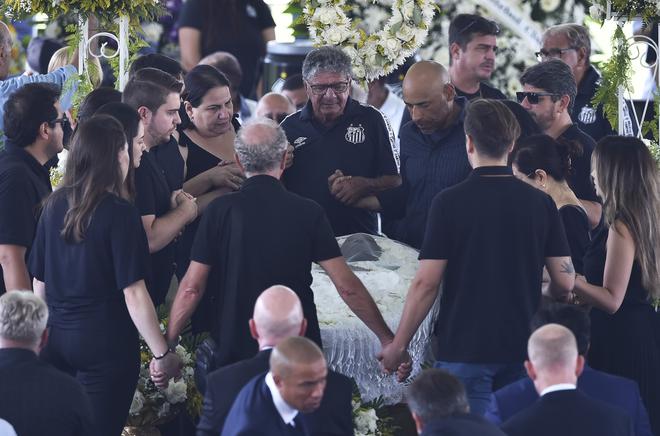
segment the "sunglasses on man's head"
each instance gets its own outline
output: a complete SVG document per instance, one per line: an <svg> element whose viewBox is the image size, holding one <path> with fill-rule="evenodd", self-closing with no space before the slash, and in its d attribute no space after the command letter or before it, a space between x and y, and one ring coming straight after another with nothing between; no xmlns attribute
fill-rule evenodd
<svg viewBox="0 0 660 436"><path fill-rule="evenodd" d="M550 97L555 96L555 97L559 96L558 94L543 92L516 92L516 95L518 103L522 103L527 98L528 103L534 105L539 103L541 97L550 96Z"/></svg>

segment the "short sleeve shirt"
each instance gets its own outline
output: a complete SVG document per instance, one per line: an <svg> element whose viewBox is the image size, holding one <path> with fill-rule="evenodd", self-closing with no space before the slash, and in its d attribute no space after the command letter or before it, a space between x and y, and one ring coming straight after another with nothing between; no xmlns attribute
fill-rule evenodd
<svg viewBox="0 0 660 436"><path fill-rule="evenodd" d="M27 248L26 255L28 254L34 238L41 201L50 194L51 188L48 171L26 151L7 142L5 151L0 152L0 245L15 245ZM4 278L0 267L0 294L5 292Z"/></svg>
<svg viewBox="0 0 660 436"><path fill-rule="evenodd" d="M509 167L481 167L475 169L465 181L438 194L432 203L420 259L443 259L448 261L443 283L439 317L436 331L439 339L438 358L443 361L478 363L510 363L521 362L525 359L530 320L540 304L542 272L546 257L571 256L556 205L549 196L514 178Z"/></svg>
<svg viewBox="0 0 660 436"><path fill-rule="evenodd" d="M592 138L581 130L576 124L572 124L568 129L563 132L560 138L579 143L582 149L582 154L574 159L571 168L571 172L568 177L568 181L569 185L579 199L595 202L599 202L591 176L591 156L596 144Z"/></svg>
<svg viewBox="0 0 660 436"><path fill-rule="evenodd" d="M47 302L50 309L49 324L64 328L90 325L111 330L116 322L127 326L131 324L122 290L138 281L145 279L148 259L148 247L146 237L138 212L132 204L111 194L104 197L95 210L81 242L67 242L60 234L69 205L64 192L57 192L58 197L48 204L39 222L34 245L29 262L29 268L34 277L45 283Z"/></svg>
<svg viewBox="0 0 660 436"><path fill-rule="evenodd" d="M378 110L370 106L363 105L349 98L344 113L332 127L326 128L314 120L311 102L301 110L286 118L282 124L289 142L294 148L294 164L285 171L282 180L288 190L304 197L312 199L323 207L336 236L361 232L374 234L378 232L376 215L372 212L344 205L333 197L328 187L328 179L336 170L340 170L346 175L374 178L387 175L397 175L399 171L399 153L395 146L394 135L388 122Z"/></svg>

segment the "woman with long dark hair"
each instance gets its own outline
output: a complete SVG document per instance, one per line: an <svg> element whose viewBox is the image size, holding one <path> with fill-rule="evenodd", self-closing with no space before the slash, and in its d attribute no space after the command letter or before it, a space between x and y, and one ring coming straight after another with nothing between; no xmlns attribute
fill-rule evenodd
<svg viewBox="0 0 660 436"><path fill-rule="evenodd" d="M240 87L242 96L250 98L257 80L258 60L266 54L266 42L275 39L275 24L268 6L263 0L189 0L184 4L179 20L179 42L181 50L181 60L185 69L189 71L204 57L218 51L226 51L237 57L243 73L243 79Z"/></svg>
<svg viewBox="0 0 660 436"><path fill-rule="evenodd" d="M510 158L514 175L520 179L551 196L556 204L562 220L571 252L572 262L577 272L582 275L583 267L582 260L590 240L589 235L590 228L586 211L568 184L567 179L571 171L571 162L582 153L579 143L558 141L547 135L533 135L521 139L517 142Z"/></svg>
<svg viewBox="0 0 660 436"><path fill-rule="evenodd" d="M109 116L99 114L80 124L74 138L61 187L45 203L29 261L30 271L35 279L34 290L48 303L50 315L48 322L50 339L42 354L43 359L78 379L88 393L95 416L96 426L95 435L118 436L126 420L139 375L140 359L138 330L155 356L154 370L162 374L155 379L161 386L166 383L164 374L171 376L179 371L181 360L170 351L160 330L156 313L144 283L148 254L147 241L137 209L126 200L125 179L130 166L127 143L121 123Z"/></svg>
<svg viewBox="0 0 660 436"><path fill-rule="evenodd" d="M592 330L589 358L590 365L600 370L632 379L639 384L641 396L645 403L654 433L660 435L660 313L652 305L660 296L660 184L657 164L642 141L632 137L608 136L599 141L592 155L592 174L598 195L602 198L606 225L595 236L584 258L584 270L586 278L577 277L574 292L583 300L594 307L591 312Z"/></svg>

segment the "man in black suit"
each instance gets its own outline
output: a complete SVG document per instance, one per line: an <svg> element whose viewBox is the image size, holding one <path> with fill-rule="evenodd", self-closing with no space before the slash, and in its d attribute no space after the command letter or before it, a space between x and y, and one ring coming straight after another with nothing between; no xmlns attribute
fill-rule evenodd
<svg viewBox="0 0 660 436"><path fill-rule="evenodd" d="M204 400L201 417L197 429L197 436L217 436L237 395L246 384L257 375L267 372L272 348L288 337L304 335L307 323L303 316L300 300L293 290L283 286L272 286L260 295L255 305L253 318L249 322L251 335L259 344L259 353L252 358L222 368L211 373L207 380L207 389ZM317 436L348 435L353 433L352 412L351 402L352 396L352 380L328 369L327 384L319 409L304 416L311 435Z"/></svg>
<svg viewBox="0 0 660 436"><path fill-rule="evenodd" d="M417 429L418 433L424 436L444 435L461 436L504 436L501 430L478 415L469 413L469 405L465 389L458 379L446 371L434 368L425 370L417 376L406 391L407 402Z"/></svg>
<svg viewBox="0 0 660 436"><path fill-rule="evenodd" d="M45 302L30 291L12 291L0 296L0 417L10 423L19 436L41 436L45 435L72 436L92 435L92 410L88 399L80 384L72 377L59 371L38 359L37 354L45 346L48 334L46 328L48 310Z"/></svg>
<svg viewBox="0 0 660 436"><path fill-rule="evenodd" d="M547 324L534 332L530 337L528 344L528 359L525 363L525 367L541 398L531 406L514 416L502 425L502 429L510 436L560 436L632 436L634 432L631 418L622 410L590 397L576 389L577 376L582 370L584 363L583 357L578 355L576 339L569 329L557 324Z"/></svg>
<svg viewBox="0 0 660 436"><path fill-rule="evenodd" d="M324 355L315 343L303 337L288 337L275 347L269 359L270 371L264 375L259 375L254 378L242 389L229 412L220 436L242 436L264 434L271 436L311 435L302 413L311 413L320 407L326 385L327 367Z"/></svg>
<svg viewBox="0 0 660 436"><path fill-rule="evenodd" d="M653 436L651 429L648 415L641 398L637 384L631 380L592 369L585 363L583 372L578 376L577 389L590 397L595 398L625 410L633 420L636 436ZM568 328L576 337L578 352L582 357L587 355L590 339L590 318L584 310L574 305L554 303L547 305L537 312L532 321L532 331L548 323L556 323ZM533 404L539 397L532 381L528 378L524 378L505 387L493 393L485 417L495 424L499 425L517 413Z"/></svg>

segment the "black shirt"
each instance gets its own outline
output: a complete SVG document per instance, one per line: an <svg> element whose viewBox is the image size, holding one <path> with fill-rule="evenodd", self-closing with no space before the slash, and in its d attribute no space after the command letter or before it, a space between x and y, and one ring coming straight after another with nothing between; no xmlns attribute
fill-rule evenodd
<svg viewBox="0 0 660 436"><path fill-rule="evenodd" d="M107 194L99 203L84 234L84 239L78 243L66 242L60 234L69 204L63 192L57 192L58 197L44 211L38 225L37 233L29 262L30 272L39 280L45 283L47 301L49 308L49 325L63 328L82 327L98 330L108 334L121 327L133 328L126 306L123 289L145 278L148 259L148 249L146 237L138 212L132 204L111 194Z"/></svg>
<svg viewBox="0 0 660 436"><path fill-rule="evenodd" d="M590 242L590 225L585 211L580 207L573 205L565 205L558 210L561 217L570 249L572 261L576 272L583 275L583 259Z"/></svg>
<svg viewBox="0 0 660 436"><path fill-rule="evenodd" d="M221 22L210 23L208 27L216 32L215 38L205 33L205 19L221 19L221 17L209 17L209 2L218 0L189 0L184 3L178 23L179 27L191 27L199 30L203 33L201 37L201 53L202 57L206 56L217 51L226 51L236 56L240 64L243 75L242 82L240 87L242 95L250 96L258 77L256 73L259 59L265 55L266 44L263 38L262 31L275 26L269 7L263 0L235 0L237 19L231 23Z"/></svg>
<svg viewBox="0 0 660 436"><path fill-rule="evenodd" d="M578 157L574 158L572 162L571 171L567 180L569 185L579 199L588 201L599 202L591 176L591 156L596 144L594 140L588 135L578 128L577 124L573 124L561 134L558 138L579 143L582 148L582 154Z"/></svg>
<svg viewBox="0 0 660 436"><path fill-rule="evenodd" d="M260 175L248 178L237 192L224 195L211 203L203 215L196 236L190 259L213 267L202 304L223 308L221 299L233 291L225 289L224 280L229 274L225 273L225 265L229 256L239 256L239 271L237 283L239 293L232 311L233 322L218 316L217 312L209 314L220 323L220 331L234 330L229 336L232 342L230 363L253 356L257 351L257 343L250 336L247 326L257 298L264 289L277 284L288 286L298 294L302 304L304 315L308 322L307 336L320 344L320 333L311 286L311 263L342 256L323 210L315 202L286 191L278 180L270 176ZM223 250L232 231L241 238L241 253L228 253ZM236 231L233 221L240 218L243 231ZM238 218L232 218L232 211L237 214Z"/></svg>
<svg viewBox="0 0 660 436"><path fill-rule="evenodd" d="M149 151L143 154L140 166L135 170L136 204L141 216L155 215L157 219L166 214L171 208L170 202L172 190L168 184L165 173L153 154ZM151 253L150 272L147 277L147 285L149 292L156 307L163 302L167 293L175 267L175 254L176 243L173 241L159 251Z"/></svg>
<svg viewBox="0 0 660 436"><path fill-rule="evenodd" d="M388 122L378 110L370 106L363 105L349 98L343 114L332 127L326 128L314 119L312 107L310 102L301 110L286 118L282 123L289 142L295 148L293 166L285 171L282 180L287 189L315 201L321 205L327 215L336 236L362 232L376 235L378 231L376 214L369 211L347 206L334 198L328 189L328 177L338 169L346 175L374 178L386 175L398 175L399 154L395 147L394 136Z"/></svg>
<svg viewBox="0 0 660 436"><path fill-rule="evenodd" d="M29 153L25 150L12 144L7 140L5 144L5 149L0 154L0 245L16 245L26 248L26 260L33 241L38 217L39 207L42 200L52 192L48 171ZM0 268L0 295L6 291L1 266Z"/></svg>
<svg viewBox="0 0 660 436"><path fill-rule="evenodd" d="M479 91L475 93L471 94L463 91L458 88L454 85L455 90L457 96L464 97L468 100L472 100L477 98L490 99L508 99L501 91L485 82L480 82Z"/></svg>
<svg viewBox="0 0 660 436"><path fill-rule="evenodd" d="M428 135L421 132L412 120L400 128L401 167L402 185L377 195L382 208L383 226L389 237L405 243L417 249L421 247L426 226L427 216L433 199L437 193L464 180L471 171L465 146L465 135L463 127L465 99L460 97L455 100L461 109L458 117L451 126ZM403 219L390 222L390 218L401 218Z"/></svg>
<svg viewBox="0 0 660 436"><path fill-rule="evenodd" d="M514 363L524 361L531 317L538 308L541 297L542 272L546 257L570 256L570 252L556 206L551 197L513 177L511 169L507 167L481 167L475 169L465 181L438 194L433 201L429 215L428 226L419 259L444 259L448 260L443 282L440 310L436 331L439 339L438 359L442 361L477 363Z"/></svg>
<svg viewBox="0 0 660 436"><path fill-rule="evenodd" d="M179 145L176 139L171 135L169 141L159 145L152 147L149 151L154 157L162 169L170 191L182 189L184 180L184 172L185 162L179 150Z"/></svg>

